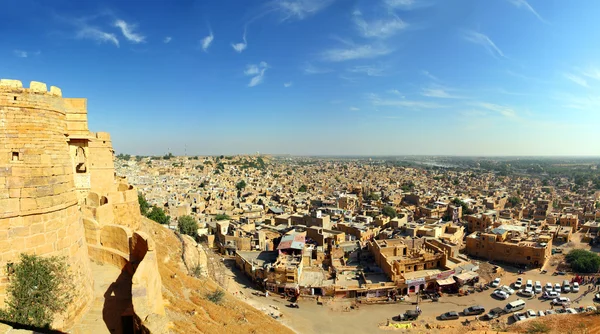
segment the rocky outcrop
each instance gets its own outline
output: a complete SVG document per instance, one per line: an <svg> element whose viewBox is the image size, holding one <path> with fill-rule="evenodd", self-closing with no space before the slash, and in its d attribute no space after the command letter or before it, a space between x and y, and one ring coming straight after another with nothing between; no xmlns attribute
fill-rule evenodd
<svg viewBox="0 0 600 334"><path fill-rule="evenodd" d="M190 275L198 277L208 277L207 267L208 259L205 251L201 245L196 242L193 238L187 235L181 235L181 237L183 248L183 260L187 270Z"/></svg>

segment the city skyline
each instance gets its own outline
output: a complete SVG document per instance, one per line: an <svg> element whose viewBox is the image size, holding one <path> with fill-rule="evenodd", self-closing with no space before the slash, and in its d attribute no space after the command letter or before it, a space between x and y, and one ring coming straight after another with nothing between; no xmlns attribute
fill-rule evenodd
<svg viewBox="0 0 600 334"><path fill-rule="evenodd" d="M350 1L282 0L278 1L189 1L173 3L156 1L146 3L107 1L100 5L84 2L55 1L47 4L36 1L8 1L0 17L3 23L0 59L1 78L42 81L62 88L64 96L89 98L90 124L111 133L116 152L143 155L160 155L170 152L176 155L225 155L260 152L299 155L371 156L420 155L475 156L597 156L600 134L595 128L600 122L598 94L600 87L599 49L590 41L591 31L600 27L594 16L600 4L585 1L576 5L554 1L496 0L483 3L472 0L449 1L405 0Z"/></svg>

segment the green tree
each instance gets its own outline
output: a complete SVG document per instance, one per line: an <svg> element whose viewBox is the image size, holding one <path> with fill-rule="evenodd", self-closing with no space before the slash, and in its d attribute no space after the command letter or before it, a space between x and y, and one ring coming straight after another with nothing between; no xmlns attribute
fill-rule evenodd
<svg viewBox="0 0 600 334"><path fill-rule="evenodd" d="M10 282L7 288L6 308L0 312L1 320L39 328L49 328L56 315L66 311L73 299L72 293L75 289L66 260L62 257L41 257L36 255L20 254L20 262L11 266Z"/></svg>
<svg viewBox="0 0 600 334"><path fill-rule="evenodd" d="M183 215L185 216L182 216L177 219L178 225L178 229L180 233L185 234L191 236L195 238L197 235L198 225L196 219L188 215Z"/></svg>
<svg viewBox="0 0 600 334"><path fill-rule="evenodd" d="M146 216L150 219L160 224L168 224L170 220L170 217L165 214L164 210L156 206L153 206Z"/></svg>
<svg viewBox="0 0 600 334"><path fill-rule="evenodd" d="M149 203L147 201L144 196L141 192L138 192L138 202L140 207L140 211L142 215L146 216L150 207Z"/></svg>
<svg viewBox="0 0 600 334"><path fill-rule="evenodd" d="M292 172L290 171L288 171L286 172L288 176L292 175Z"/></svg>
<svg viewBox="0 0 600 334"><path fill-rule="evenodd" d="M215 217L216 220L218 221L225 220L229 220L231 219L228 215L224 214L217 214Z"/></svg>
<svg viewBox="0 0 600 334"><path fill-rule="evenodd" d="M373 201L378 201L380 199L380 195L373 192L369 192L369 193L365 195L364 199L366 200Z"/></svg>
<svg viewBox="0 0 600 334"><path fill-rule="evenodd" d="M570 265L573 270L578 273L597 273L600 268L600 257L596 253L581 249L575 249L568 253L565 258Z"/></svg>
<svg viewBox="0 0 600 334"><path fill-rule="evenodd" d="M508 201L511 205L513 207L517 206L521 201L519 197L515 196L512 196L508 198Z"/></svg>
<svg viewBox="0 0 600 334"><path fill-rule="evenodd" d="M390 206L385 206L382 210L382 214L391 218L395 218L397 214L394 208Z"/></svg>
<svg viewBox="0 0 600 334"><path fill-rule="evenodd" d="M236 185L236 188L238 191L242 191L246 186L246 182L243 180L239 181Z"/></svg>
<svg viewBox="0 0 600 334"><path fill-rule="evenodd" d="M169 160L175 156L173 154L169 152L169 153L163 156L163 160Z"/></svg>
<svg viewBox="0 0 600 334"><path fill-rule="evenodd" d="M298 192L307 192L307 186L305 185L301 185L299 189L298 188Z"/></svg>

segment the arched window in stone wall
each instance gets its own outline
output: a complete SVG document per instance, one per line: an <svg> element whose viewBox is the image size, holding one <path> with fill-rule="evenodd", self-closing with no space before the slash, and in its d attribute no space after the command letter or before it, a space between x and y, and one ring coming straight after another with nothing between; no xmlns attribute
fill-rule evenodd
<svg viewBox="0 0 600 334"><path fill-rule="evenodd" d="M76 168L76 172L79 173L86 173L87 169L86 162L86 156L83 147L77 147L75 158Z"/></svg>
<svg viewBox="0 0 600 334"><path fill-rule="evenodd" d="M100 206L104 205L108 203L108 198L106 196L102 196L100 199Z"/></svg>

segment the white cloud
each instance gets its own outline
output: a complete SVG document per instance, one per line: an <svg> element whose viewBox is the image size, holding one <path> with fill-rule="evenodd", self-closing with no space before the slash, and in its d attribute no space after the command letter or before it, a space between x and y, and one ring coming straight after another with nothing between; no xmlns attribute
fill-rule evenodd
<svg viewBox="0 0 600 334"><path fill-rule="evenodd" d="M232 48L237 52L240 53L244 51L247 47L246 33L246 29L244 29L243 38L243 42L239 43L231 44Z"/></svg>
<svg viewBox="0 0 600 334"><path fill-rule="evenodd" d="M374 58L385 55L390 54L392 50L382 45L356 45L352 44L347 47L343 48L336 48L327 50L323 52L321 56L323 60L337 62L350 60L357 59L367 59Z"/></svg>
<svg viewBox="0 0 600 334"><path fill-rule="evenodd" d="M123 20L116 20L114 24L114 26L119 28L121 31L124 37L131 42L136 43L141 43L145 41L145 36L138 34L140 33L133 32L137 25L133 25L129 24Z"/></svg>
<svg viewBox="0 0 600 334"><path fill-rule="evenodd" d="M305 64L303 68L302 67L302 71L306 74L312 75L313 74L321 74L328 73L332 72L332 70L327 68L319 68L314 66L310 64Z"/></svg>
<svg viewBox="0 0 600 334"><path fill-rule="evenodd" d="M372 104L376 106L386 106L406 108L413 109L432 109L443 108L446 106L435 103L425 101L413 100L399 99L401 100L393 99L383 99L375 94L370 94L369 98Z"/></svg>
<svg viewBox="0 0 600 334"><path fill-rule="evenodd" d="M81 39L90 39L95 41L98 43L104 43L108 42L112 43L119 48L119 42L115 34L102 31L100 29L90 26L84 25L77 31L76 38Z"/></svg>
<svg viewBox="0 0 600 334"><path fill-rule="evenodd" d="M386 91L387 93L400 96L401 98L405 98L405 97L401 92L396 89L391 89Z"/></svg>
<svg viewBox="0 0 600 334"><path fill-rule="evenodd" d="M362 65L358 66L355 66L347 69L348 72L355 73L364 74L368 76L382 76L385 74L385 70L383 67L371 65Z"/></svg>
<svg viewBox="0 0 600 334"><path fill-rule="evenodd" d="M588 81L583 78L579 76L568 73L565 73L564 76L569 80L583 87L589 88Z"/></svg>
<svg viewBox="0 0 600 334"><path fill-rule="evenodd" d="M533 14L541 21L545 23L547 23L547 21L542 18L529 3L525 0L507 0L510 2L518 8L524 7L522 8L524 8Z"/></svg>
<svg viewBox="0 0 600 334"><path fill-rule="evenodd" d="M421 95L428 97L456 99L465 98L462 96L452 94L454 93L448 92L452 90L451 89L437 85L433 85L422 89Z"/></svg>
<svg viewBox="0 0 600 334"><path fill-rule="evenodd" d="M352 111L360 111L360 109L356 107L350 107L349 110Z"/></svg>
<svg viewBox="0 0 600 334"><path fill-rule="evenodd" d="M421 74L432 80L436 81L440 81L437 77L433 75L429 72L425 70L423 70L422 69Z"/></svg>
<svg viewBox="0 0 600 334"><path fill-rule="evenodd" d="M600 80L600 71L598 68L592 67L590 67L585 70L581 71L581 74L585 76L596 80Z"/></svg>
<svg viewBox="0 0 600 334"><path fill-rule="evenodd" d="M505 117L510 118L517 118L517 112L512 108L505 106L489 103L484 102L480 102L478 103L473 103L472 105L476 107L485 109L491 111L495 112Z"/></svg>
<svg viewBox="0 0 600 334"><path fill-rule="evenodd" d="M412 5L415 4L415 0L384 0L384 1L388 6L396 8L397 7L407 7Z"/></svg>
<svg viewBox="0 0 600 334"><path fill-rule="evenodd" d="M201 41L201 45L204 52L207 52L208 49L212 43L214 39L214 36L212 30L210 30L210 34L202 39Z"/></svg>
<svg viewBox="0 0 600 334"><path fill-rule="evenodd" d="M294 19L302 20L312 15L313 15L331 5L335 0L274 0L272 3L273 8L282 14L282 21Z"/></svg>
<svg viewBox="0 0 600 334"><path fill-rule="evenodd" d="M286 82L282 85L286 88L288 88L292 86L294 84L291 82Z"/></svg>
<svg viewBox="0 0 600 334"><path fill-rule="evenodd" d="M368 22L364 19L360 11L355 11L353 17L354 15L354 22L360 32L364 37L371 38L387 38L392 36L408 27L408 24L399 18L395 15L386 20L381 19L375 20Z"/></svg>
<svg viewBox="0 0 600 334"><path fill-rule="evenodd" d="M166 44L166 43L170 43L172 39L172 37L168 36L164 38L163 42Z"/></svg>
<svg viewBox="0 0 600 334"><path fill-rule="evenodd" d="M506 58L504 54L495 44L489 37L481 33L473 31L465 31L463 36L465 40L483 46L491 55L495 57L500 56Z"/></svg>
<svg viewBox="0 0 600 334"><path fill-rule="evenodd" d="M266 62L262 61L257 65L253 64L249 65L248 64L244 73L247 76L253 76L250 81L248 85L248 87L253 87L258 85L264 81L264 77L267 69L268 69L268 65Z"/></svg>
<svg viewBox="0 0 600 334"><path fill-rule="evenodd" d="M21 50L14 50L13 52L15 56L22 58L27 58L28 56L28 52Z"/></svg>

